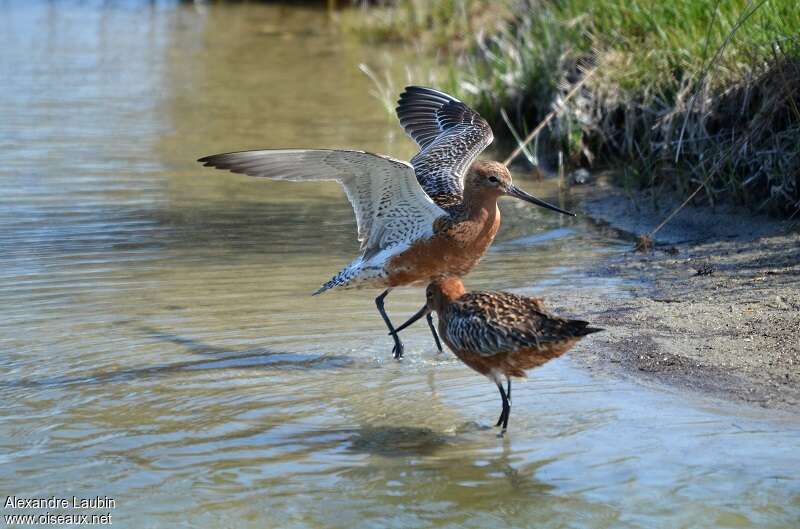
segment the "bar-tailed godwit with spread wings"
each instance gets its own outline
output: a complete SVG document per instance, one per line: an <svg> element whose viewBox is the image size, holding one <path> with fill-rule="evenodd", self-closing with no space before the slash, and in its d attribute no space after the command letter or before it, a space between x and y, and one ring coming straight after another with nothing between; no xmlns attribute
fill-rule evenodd
<svg viewBox="0 0 800 529"><path fill-rule="evenodd" d="M381 155L352 150L323 150L293 149L244 151L207 156L197 161L209 166L258 177L295 181L334 180L342 184L355 212L361 254L315 293L331 289L366 287L385 289L376 299L376 305L394 340L393 356L400 359L404 348L384 308L385 297L395 287L426 284L442 275L462 276L474 267L494 239L500 225L497 199L502 196L512 196L564 214L572 214L526 193L513 185L510 173L504 165L490 161L476 161L477 157L493 139L491 128L480 115L458 100L435 89L410 86L401 94L396 111L401 124L420 149L409 163ZM429 316L428 323L438 342L432 320Z"/></svg>

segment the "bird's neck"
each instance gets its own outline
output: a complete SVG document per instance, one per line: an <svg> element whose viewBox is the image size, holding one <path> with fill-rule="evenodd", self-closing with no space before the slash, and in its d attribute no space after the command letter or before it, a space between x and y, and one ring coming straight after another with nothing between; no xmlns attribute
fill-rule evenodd
<svg viewBox="0 0 800 529"><path fill-rule="evenodd" d="M464 195L464 215L470 220L488 222L492 222L495 218L499 216L499 211L497 205L498 194L484 192L480 193L471 192L467 189Z"/></svg>

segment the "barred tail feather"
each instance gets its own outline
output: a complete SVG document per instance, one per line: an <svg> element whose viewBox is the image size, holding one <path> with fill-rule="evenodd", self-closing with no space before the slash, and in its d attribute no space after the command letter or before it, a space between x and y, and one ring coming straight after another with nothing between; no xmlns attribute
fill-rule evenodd
<svg viewBox="0 0 800 529"><path fill-rule="evenodd" d="M348 284L361 272L362 258L359 257L348 265L332 278L321 286L318 290L313 293L312 296L318 295L328 290L333 288L346 286Z"/></svg>
<svg viewBox="0 0 800 529"><path fill-rule="evenodd" d="M313 291L312 296L316 296L336 286L337 286L337 284L333 278L325 283L318 289L314 292Z"/></svg>
<svg viewBox="0 0 800 529"><path fill-rule="evenodd" d="M317 295L332 288L359 288L363 287L386 288L390 285L386 282L388 275L385 265L390 259L408 249L409 245L404 242L392 245L373 254L368 251L354 260L344 268L335 276L319 288L313 295Z"/></svg>

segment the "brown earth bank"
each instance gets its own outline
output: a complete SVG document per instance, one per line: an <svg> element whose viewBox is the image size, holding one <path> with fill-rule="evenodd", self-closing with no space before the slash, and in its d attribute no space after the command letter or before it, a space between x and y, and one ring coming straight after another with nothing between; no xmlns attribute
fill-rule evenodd
<svg viewBox="0 0 800 529"><path fill-rule="evenodd" d="M653 230L679 203L661 200L659 207L645 194L630 195L601 181L575 191L584 213L602 224L631 235L631 250L586 270L587 274L607 278L617 278L629 285L630 296L604 300L595 296L559 301L552 308L580 316L606 328L606 332L594 336L593 346L576 348L573 356L593 369L608 370L653 381L765 407L800 412L800 228L798 222L775 220L731 208L687 207L655 236L652 251L634 252L636 236Z"/></svg>

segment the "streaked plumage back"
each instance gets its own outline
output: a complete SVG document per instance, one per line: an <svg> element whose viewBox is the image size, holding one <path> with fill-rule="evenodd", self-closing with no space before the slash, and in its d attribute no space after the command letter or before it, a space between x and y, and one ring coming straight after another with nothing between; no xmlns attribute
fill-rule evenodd
<svg viewBox="0 0 800 529"><path fill-rule="evenodd" d="M511 352L531 347L541 347L547 344L578 338L600 330L589 326L588 322L562 318L550 315L546 312L541 300L503 292L485 292L478 291L467 293L448 304L441 316L445 321L447 338L454 348L469 351L484 357L489 357L502 352Z"/></svg>

